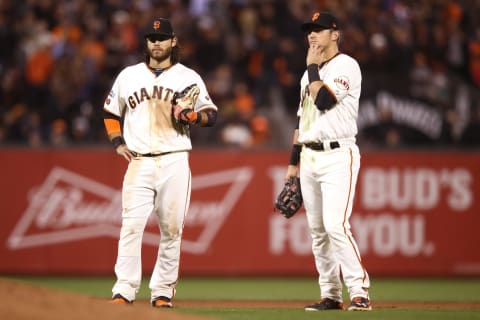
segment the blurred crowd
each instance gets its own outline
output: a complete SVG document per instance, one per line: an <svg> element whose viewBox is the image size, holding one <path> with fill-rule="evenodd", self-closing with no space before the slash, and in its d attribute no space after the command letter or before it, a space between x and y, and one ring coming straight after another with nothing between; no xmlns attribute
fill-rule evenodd
<svg viewBox="0 0 480 320"><path fill-rule="evenodd" d="M341 51L356 57L363 71L362 103L360 108L359 143L371 147L461 146L480 146L480 1L472 0L310 0L103 0L0 0L0 145L55 146L108 145L103 125L103 102L118 72L124 67L144 59L143 29L152 16L170 18L180 41L181 62L202 74L214 102L220 107L217 125L212 128L192 129L192 141L196 146L244 148L281 148L290 146L292 130L296 123L299 93L299 80L305 68L306 41L298 26L311 17L312 12L319 9L333 12L342 21ZM394 111L406 104L423 104L441 125L440 131L432 129L429 135L402 118ZM385 92L396 108L385 108Z"/></svg>

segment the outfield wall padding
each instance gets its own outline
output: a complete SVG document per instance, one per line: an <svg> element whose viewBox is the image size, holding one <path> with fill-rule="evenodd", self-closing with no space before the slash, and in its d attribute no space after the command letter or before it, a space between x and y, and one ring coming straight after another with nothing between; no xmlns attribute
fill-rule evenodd
<svg viewBox="0 0 480 320"><path fill-rule="evenodd" d="M371 275L386 276L480 276L480 204L480 152L370 152L363 152L351 223L365 266ZM103 275L113 274L120 224L122 178L128 162L109 149L0 149L0 213L0 274L70 274ZM315 275L310 241L304 209L288 220L274 210L273 200L282 187L289 151L194 150L190 155L192 175L192 196L190 210L186 220L182 245L181 274L187 275ZM146 275L152 270L159 236L156 220L152 214L144 236L143 267Z"/></svg>

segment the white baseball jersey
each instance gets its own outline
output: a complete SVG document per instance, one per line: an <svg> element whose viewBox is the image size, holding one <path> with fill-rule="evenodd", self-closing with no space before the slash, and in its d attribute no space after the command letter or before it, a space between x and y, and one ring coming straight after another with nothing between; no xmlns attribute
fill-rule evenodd
<svg viewBox="0 0 480 320"><path fill-rule="evenodd" d="M325 111L320 111L316 106L309 92L308 87L309 81L307 72L304 73L301 80L301 97L299 107L297 114L300 118L298 142L302 143L319 142L347 139L351 139L355 137L357 133L357 120L362 77L360 68L356 60L345 54L339 54L323 64L319 71L320 78L328 88L330 92L334 94L338 103L332 109Z"/></svg>
<svg viewBox="0 0 480 320"><path fill-rule="evenodd" d="M342 284L339 277L341 273L351 299L358 297L368 298L369 277L361 261L359 251L350 229L349 219L352 211L354 195L360 164L359 147L354 143L357 132L357 119L362 76L358 63L350 56L339 53L320 67L319 75L328 90L335 96L337 102L330 110L320 111L315 104L308 90L308 75L306 71L301 80L301 99L298 111L300 119L298 141L303 144L323 142L324 150L320 151L306 147L302 148L301 157L300 178L304 205L312 239L312 248L319 277L319 283L322 297L342 302ZM336 148L329 148L327 142L339 142Z"/></svg>
<svg viewBox="0 0 480 320"><path fill-rule="evenodd" d="M192 83L196 83L201 90L193 110L198 111L207 106L218 110L210 98L205 85L198 73L178 62L157 77L143 62L125 68L119 73L105 102L104 109L109 112L120 117L124 114L123 134L127 147L131 150L141 154L152 153L159 153L183 150L191 150L192 146L189 134L182 133L174 127L174 121L172 117L172 109L171 100L175 92L179 92Z"/></svg>
<svg viewBox="0 0 480 320"><path fill-rule="evenodd" d="M152 212L157 216L160 232L159 251L150 281L151 297L152 301L159 297L174 298L178 276L182 235L185 218L189 208L191 188L191 175L188 152L192 147L187 126L177 123L172 114L172 99L175 92L180 92L193 83L197 84L200 90L198 98L193 108L196 112L206 108L217 108L210 99L203 80L195 71L179 63L170 67L157 76L144 62L124 68L119 74L103 107L106 111L123 118L123 128L122 133L128 149L139 154L157 154L157 156L136 156L130 161L124 177L122 191L122 221L115 272L117 280L112 289L113 295L119 294L129 301L134 301L140 288L142 275L141 246L145 226Z"/></svg>

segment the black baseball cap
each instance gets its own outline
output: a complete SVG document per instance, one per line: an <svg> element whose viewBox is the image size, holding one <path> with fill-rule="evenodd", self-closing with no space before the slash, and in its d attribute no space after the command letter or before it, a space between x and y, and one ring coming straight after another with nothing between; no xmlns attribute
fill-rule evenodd
<svg viewBox="0 0 480 320"><path fill-rule="evenodd" d="M149 21L145 33L145 38L156 35L157 36L163 36L172 38L175 36L171 23L168 19L162 18L154 18Z"/></svg>
<svg viewBox="0 0 480 320"><path fill-rule="evenodd" d="M303 23L301 26L302 31L306 32L318 27L326 29L331 29L338 30L339 28L339 24L337 19L331 13L327 12L315 12L312 16L311 21L309 22Z"/></svg>

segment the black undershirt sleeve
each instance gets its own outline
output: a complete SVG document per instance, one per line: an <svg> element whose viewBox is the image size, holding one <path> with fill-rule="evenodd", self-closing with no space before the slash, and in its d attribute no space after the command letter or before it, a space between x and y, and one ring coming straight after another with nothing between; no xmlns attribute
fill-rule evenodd
<svg viewBox="0 0 480 320"><path fill-rule="evenodd" d="M337 102L336 97L329 91L325 85L323 85L318 92L315 100L315 104L317 108L321 111L325 111L331 109Z"/></svg>
<svg viewBox="0 0 480 320"><path fill-rule="evenodd" d="M120 122L121 118L121 117L115 115L105 110L103 111L104 115L103 114L104 119L110 119L119 120Z"/></svg>
<svg viewBox="0 0 480 320"><path fill-rule="evenodd" d="M209 127L213 126L216 122L217 116L217 111L213 109L208 109L204 110L205 115L206 113L207 119L207 123L204 125L208 127Z"/></svg>

